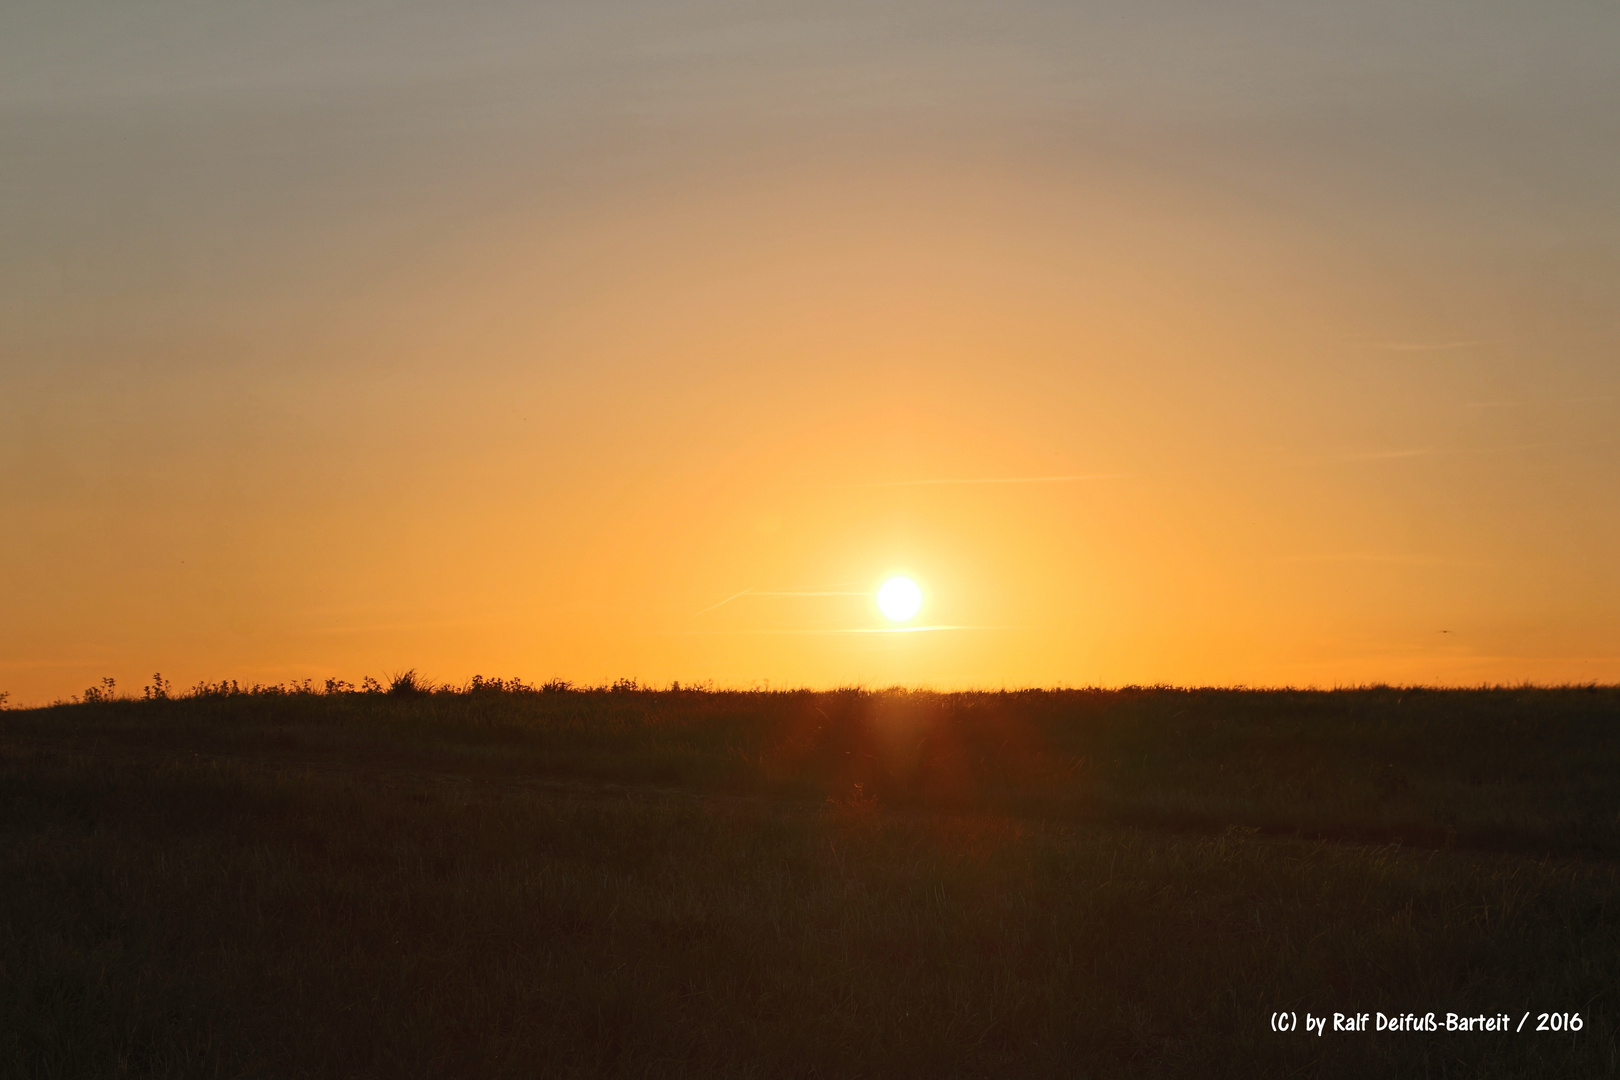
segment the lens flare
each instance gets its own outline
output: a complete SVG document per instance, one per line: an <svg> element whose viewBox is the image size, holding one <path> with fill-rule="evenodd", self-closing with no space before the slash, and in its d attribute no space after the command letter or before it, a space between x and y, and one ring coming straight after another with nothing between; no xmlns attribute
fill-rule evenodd
<svg viewBox="0 0 1620 1080"><path fill-rule="evenodd" d="M916 583L907 577L894 577L884 582L877 592L877 602L880 609L887 618L896 621L904 621L914 617L921 608L922 596L920 589Z"/></svg>

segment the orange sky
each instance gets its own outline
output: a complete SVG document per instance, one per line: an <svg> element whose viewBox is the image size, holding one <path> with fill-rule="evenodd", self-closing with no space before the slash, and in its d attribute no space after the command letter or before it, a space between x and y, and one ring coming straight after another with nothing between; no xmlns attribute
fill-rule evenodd
<svg viewBox="0 0 1620 1080"><path fill-rule="evenodd" d="M1529 9L1347 4L1316 13L1260 4L1056 5L531 5L484 3L120 9L68 2L0 19L0 688L17 704L49 701L111 674L133 691L156 669L175 682L374 676L412 666L443 680L486 674L741 685L1488 682L1620 680L1620 214L1620 14L1573 2ZM896 571L923 585L925 632L884 635L871 592Z"/></svg>

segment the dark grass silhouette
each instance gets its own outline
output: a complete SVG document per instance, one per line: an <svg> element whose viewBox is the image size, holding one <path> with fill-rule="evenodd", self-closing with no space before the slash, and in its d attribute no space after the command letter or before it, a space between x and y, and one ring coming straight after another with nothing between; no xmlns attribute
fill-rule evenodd
<svg viewBox="0 0 1620 1080"><path fill-rule="evenodd" d="M0 714L0 1074L24 1076L940 1076L1573 1076L1617 1071L1613 966L1620 930L1608 907L1620 882L1620 690L1604 687L1446 691L1382 687L1338 692L1142 689L997 693L648 691L628 682L589 691L491 678L441 688L411 672L354 687L204 685L177 696L158 678L142 701L118 699L106 683L85 703ZM1533 1015L1520 1034L1274 1034L1268 1017L1281 1010ZM1581 1013L1580 1033L1533 1033L1540 1012Z"/></svg>

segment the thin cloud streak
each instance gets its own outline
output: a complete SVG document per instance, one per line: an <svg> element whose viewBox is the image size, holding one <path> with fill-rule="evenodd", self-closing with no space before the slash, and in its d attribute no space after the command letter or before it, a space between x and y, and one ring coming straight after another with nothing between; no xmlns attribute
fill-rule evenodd
<svg viewBox="0 0 1620 1080"><path fill-rule="evenodd" d="M1324 460L1334 463L1411 458L1430 455L1437 452L1431 448L1415 448L1406 450L1371 452L1335 456Z"/></svg>
<svg viewBox="0 0 1620 1080"><path fill-rule="evenodd" d="M826 485L830 488L839 489L885 488L927 486L1010 485L1024 485L1073 482L1129 477L1129 473L1108 473L1104 474L1086 474L1022 477L966 478L936 478L911 480Z"/></svg>
<svg viewBox="0 0 1620 1080"><path fill-rule="evenodd" d="M1482 340L1459 340L1450 342L1432 343L1404 342L1379 342L1371 343L1371 347L1380 351L1399 352L1432 352L1451 351L1468 347L1489 344Z"/></svg>
<svg viewBox="0 0 1620 1080"><path fill-rule="evenodd" d="M1027 627L955 625L926 625L924 626L900 627L855 628L827 631L833 633L866 634L881 634L949 631L969 631L974 630L983 631L1017 629L1032 629Z"/></svg>
<svg viewBox="0 0 1620 1080"><path fill-rule="evenodd" d="M952 486L1010 484L1040 484L1118 478L1150 480L1180 477L1226 475L1277 470L1317 468L1322 466L1368 462L1407 460L1426 457L1448 457L1482 455L1546 448L1585 448L1613 443L1613 438L1577 441L1552 440L1477 447L1416 447L1392 450L1358 452L1306 458L1292 461L1279 461L1196 468L1175 468L1136 473L1087 474L1037 477L935 479L824 485L824 489L867 489L921 486ZM1602 402L1606 398L1583 399Z"/></svg>
<svg viewBox="0 0 1620 1080"><path fill-rule="evenodd" d="M313 634L346 634L432 630L480 626L497 625L504 620L470 619L389 622L364 624L310 627L307 632ZM518 620L513 617L503 621L510 622Z"/></svg>
<svg viewBox="0 0 1620 1080"><path fill-rule="evenodd" d="M1301 469L1351 463L1407 460L1426 457L1446 457L1480 455L1554 447L1587 447L1612 443L1612 438L1580 441L1543 441L1479 447L1416 447L1393 450L1358 452L1308 458L1292 461L1195 468L1177 468L1137 473L1076 474L1039 477L945 478L822 485L828 490L873 489L930 486L1029 485L1127 478L1149 480L1188 476L1227 475L1283 469ZM1477 405L1470 403L1466 407L1517 406L1517 402L1490 402ZM1602 402L1606 398L1583 399Z"/></svg>
<svg viewBox="0 0 1620 1080"><path fill-rule="evenodd" d="M869 591L828 589L816 590L785 590L763 591L750 588L745 589L695 613L693 617L707 613L743 597L770 598L823 597L832 596L869 596Z"/></svg>
<svg viewBox="0 0 1620 1080"><path fill-rule="evenodd" d="M1614 439L1574 440L1552 440L1517 443L1494 446L1441 448L1425 447L1388 451L1380 451L1338 455L1299 462L1295 467L1308 467L1326 464L1349 463L1367 461L1406 459L1429 456L1470 456L1549 448L1585 448L1613 443Z"/></svg>
<svg viewBox="0 0 1620 1080"><path fill-rule="evenodd" d="M1325 553L1321 554L1289 555L1277 557L1279 561L1294 563L1320 563L1351 562L1402 565L1440 565L1455 562L1451 559L1431 556L1365 553Z"/></svg>
<svg viewBox="0 0 1620 1080"><path fill-rule="evenodd" d="M694 617L710 612L735 600L751 593L752 589L745 589L728 597L695 613Z"/></svg>
<svg viewBox="0 0 1620 1080"><path fill-rule="evenodd" d="M1054 627L1008 625L1004 626L939 624L907 627L824 628L788 629L727 629L672 631L677 634L698 635L795 635L880 634L961 631L1050 630Z"/></svg>

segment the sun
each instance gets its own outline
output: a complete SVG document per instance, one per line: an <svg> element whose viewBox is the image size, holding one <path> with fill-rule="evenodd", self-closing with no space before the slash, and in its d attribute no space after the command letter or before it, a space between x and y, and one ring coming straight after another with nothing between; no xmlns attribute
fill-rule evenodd
<svg viewBox="0 0 1620 1080"><path fill-rule="evenodd" d="M889 579L882 584L877 593L877 602L880 609L885 616L894 621L905 621L915 616L921 607L922 598L921 591L917 584L908 577L898 576Z"/></svg>

